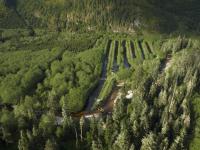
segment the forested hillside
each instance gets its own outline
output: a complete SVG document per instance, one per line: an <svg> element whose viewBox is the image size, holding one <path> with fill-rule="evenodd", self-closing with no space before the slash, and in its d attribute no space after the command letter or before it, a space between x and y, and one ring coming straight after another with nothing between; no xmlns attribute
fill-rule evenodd
<svg viewBox="0 0 200 150"><path fill-rule="evenodd" d="M16 26L20 27L24 25L24 24L29 25L35 28L47 28L51 30L64 30L68 29L75 30L85 29L89 30L100 29L105 29L115 31L126 31L133 32L139 29L145 29L153 31L168 32L178 30L183 32L194 31L199 31L200 25L199 26L200 14L200 2L197 0L167 0L127 0L123 1L119 0L58 0L11 0L1 0L0 4L1 6L1 16L3 16L4 20L0 22L0 27L9 27L5 25L16 27ZM12 15L18 23L12 24ZM20 17L21 21L14 16Z"/></svg>

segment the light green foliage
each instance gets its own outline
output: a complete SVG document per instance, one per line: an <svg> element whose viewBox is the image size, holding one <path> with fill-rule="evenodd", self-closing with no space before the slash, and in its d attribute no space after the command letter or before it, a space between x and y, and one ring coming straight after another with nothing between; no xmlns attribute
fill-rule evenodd
<svg viewBox="0 0 200 150"><path fill-rule="evenodd" d="M58 147L57 146L56 142L53 140L48 139L45 144L45 146L44 150L57 150Z"/></svg>
<svg viewBox="0 0 200 150"><path fill-rule="evenodd" d="M100 94L99 96L100 97L98 98L103 100L108 97L114 86L116 81L115 77L111 76L109 77L108 77L105 83L103 88L101 89L103 89Z"/></svg>
<svg viewBox="0 0 200 150"><path fill-rule="evenodd" d="M111 72L113 65L114 61L115 49L115 45L116 41L114 41L111 43L111 47L109 52L108 59L107 69L108 73Z"/></svg>
<svg viewBox="0 0 200 150"><path fill-rule="evenodd" d="M129 143L128 134L126 130L125 131L121 131L121 132L118 136L114 144L113 148L116 150L122 150L120 149L128 150L129 148Z"/></svg>
<svg viewBox="0 0 200 150"><path fill-rule="evenodd" d="M62 105L65 100L66 108L69 111L74 111L72 112L80 111L83 107L87 99L89 93L91 89L93 89L96 84L98 78L99 80L100 76L101 70L101 65L103 50L102 46L100 45L99 47L88 50L89 51L82 52L74 56L71 56L74 54L67 52L66 51L63 55L62 61L56 61L52 63L50 73L48 77L44 82L46 84L43 86L49 87L56 92L57 99L62 97L61 102Z"/></svg>
<svg viewBox="0 0 200 150"><path fill-rule="evenodd" d="M152 133L149 134L145 137L142 139L142 143L141 150L153 150L157 149L156 136Z"/></svg>
<svg viewBox="0 0 200 150"><path fill-rule="evenodd" d="M11 73L16 73L21 69L25 69L36 66L40 66L43 68L47 67L48 63L57 58L62 52L62 50L55 48L50 51L45 49L44 50L36 51L23 51L11 52L3 53L0 57L1 65L0 70L0 74L3 75Z"/></svg>
<svg viewBox="0 0 200 150"><path fill-rule="evenodd" d="M49 112L50 113L44 114L43 114L40 120L39 127L42 131L44 135L48 135L47 136L52 134L54 132L55 128L55 123L56 125L55 118L54 114L53 114Z"/></svg>
<svg viewBox="0 0 200 150"><path fill-rule="evenodd" d="M130 42L132 41L128 40L126 42L127 53L126 54L127 54L127 59L128 59L129 64L133 65L134 57L136 56L132 54L135 54L135 50L134 47L133 47L133 50L131 46L131 43ZM133 46L134 46L134 45Z"/></svg>
<svg viewBox="0 0 200 150"><path fill-rule="evenodd" d="M10 53L12 52L5 53L1 55L0 59L2 62L2 64L0 68L1 74L3 78L0 84L0 89L1 93L0 96L4 103L17 103L18 100L26 94L30 93L33 89L37 87L37 83L41 82L42 81L44 77L44 73L43 69L45 69L51 61L60 55L61 51L56 49L55 49L50 52L47 50L43 50L36 52L24 51L20 52L16 52Z"/></svg>
<svg viewBox="0 0 200 150"><path fill-rule="evenodd" d="M118 51L117 55L118 53L117 58L117 63L120 68L123 68L124 66L124 49L123 51L122 41L119 41Z"/></svg>
<svg viewBox="0 0 200 150"><path fill-rule="evenodd" d="M27 96L26 96L23 102L22 100L19 105L16 105L15 109L14 107L14 111L15 117L19 118L22 117L26 117L30 119L34 119L35 115L34 111L37 107L37 103L35 103L35 99L31 97Z"/></svg>
<svg viewBox="0 0 200 150"><path fill-rule="evenodd" d="M28 140L24 131L21 131L20 134L20 138L18 142L18 149L21 150L28 150L29 149L29 145Z"/></svg>
<svg viewBox="0 0 200 150"><path fill-rule="evenodd" d="M21 149L66 149L70 147L74 149L82 148L87 149L123 149L127 150L138 149L183 149L186 147L187 133L188 129L193 128L195 138L192 142L191 147L198 143L198 118L193 119L193 114L190 107L190 100L197 88L200 82L199 77L200 68L199 47L198 40L195 41L180 37L171 39L145 39L145 37L138 37L136 38L125 35L118 36L114 34L109 36L89 33L58 33L35 30L35 36L31 37L26 31L8 32L3 31L4 42L0 47L0 127L1 140L8 145L13 145ZM103 118L87 119L85 121L83 115L80 124L74 117L79 111L83 110L87 100L93 93L94 89L98 86L98 82L107 78L100 92L97 96L101 101L92 105L95 107L103 107L104 102L112 94L112 98L120 93L112 93L114 91L121 91L121 97L115 103L113 109L112 114L105 116L106 112L102 113ZM116 41L119 41L119 50L117 58L119 64L124 66L124 54L119 52L122 47L122 41L126 41L127 54L127 58L132 67L128 68L122 67L115 73L112 73L115 51ZM110 53L108 53L108 64L107 68L102 68L107 45L106 44L109 39L112 39ZM129 43L130 39L134 39L136 51L136 58L131 57L130 47ZM133 98L129 99L125 97L130 89L133 93ZM66 2L62 1L56 2L55 8ZM107 70L107 77L101 75L103 69ZM117 83L122 83L126 84L122 87L115 87ZM50 7L53 2L49 0L45 3ZM194 112L199 112L195 106ZM194 101L194 106L199 103ZM109 101L109 107L113 101ZM193 126L193 120L197 123ZM148 46L150 47L152 51L149 51ZM144 52L144 59L141 57ZM54 47L55 42L59 42ZM172 52L172 56L167 54ZM166 59L166 55L171 58ZM3 145L3 147L12 148ZM51 24L49 27L54 28Z"/></svg>
<svg viewBox="0 0 200 150"><path fill-rule="evenodd" d="M98 107L96 106L101 106L109 96L110 95L112 91L115 86L116 82L116 78L114 76L111 76L107 77L107 78L104 84L100 93L99 94L98 99L97 97L98 101L97 100L93 106L93 109L95 109Z"/></svg>
<svg viewBox="0 0 200 150"><path fill-rule="evenodd" d="M129 79L132 75L132 70L130 69L124 68L118 71L120 72L117 72L117 76L118 80L124 80Z"/></svg>
<svg viewBox="0 0 200 150"><path fill-rule="evenodd" d="M146 59L150 59L154 56L153 55L150 48L149 50L147 45L148 43L147 44L144 40L142 43L142 45L144 53Z"/></svg>

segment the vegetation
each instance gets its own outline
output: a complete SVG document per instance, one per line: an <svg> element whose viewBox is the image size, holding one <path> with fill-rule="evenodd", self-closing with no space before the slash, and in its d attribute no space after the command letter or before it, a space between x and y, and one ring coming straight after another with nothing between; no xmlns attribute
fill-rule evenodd
<svg viewBox="0 0 200 150"><path fill-rule="evenodd" d="M114 61L115 55L115 51L116 53L115 49L116 45L116 41L115 41L111 43L111 47L109 51L109 57L108 55L109 60L108 58L107 70L108 72L112 71L114 63L115 59Z"/></svg>
<svg viewBox="0 0 200 150"><path fill-rule="evenodd" d="M135 71L132 78L137 79L132 86L134 93L134 98L128 102L124 99L119 100L114 110L112 117L109 117L105 120L100 120L95 123L96 127L92 127L87 136L94 140L90 144L93 149L94 143L99 147L103 147L107 149L121 149L122 147L126 149L147 149L147 147L150 149L184 149L185 144L184 142L186 138L190 124L191 112L190 107L190 98L199 84L198 74L199 70L199 50L191 50L187 51L185 50L176 54L172 60L172 66L164 71L155 80L154 71L145 74L145 66L142 66ZM104 129L99 128L99 124L105 124L106 128Z"/></svg>
<svg viewBox="0 0 200 150"><path fill-rule="evenodd" d="M64 33L51 32L43 30L34 30L34 36L32 36L29 30L24 30L20 29L14 30L15 29L10 29L8 30L2 30L1 35L1 40L2 42L0 46L0 52L12 51L23 50L32 50L34 51L42 49L51 49L55 47L59 47L63 49L66 49L70 51L77 52L92 48L100 37L100 35L91 33L80 34L76 34L64 32Z"/></svg>
<svg viewBox="0 0 200 150"><path fill-rule="evenodd" d="M198 35L200 30L199 17L200 2L196 0L140 0L57 0L0 0L0 149L7 150L63 150L68 149L89 150L182 150L186 149L193 150L199 149L200 101L199 91L200 81L200 39Z"/></svg>
<svg viewBox="0 0 200 150"><path fill-rule="evenodd" d="M0 71L0 105L1 113L0 117L1 123L1 146L9 149L6 143L10 143L15 145L15 148L24 149L26 148L31 149L39 149L43 147L56 146L58 138L47 139L48 135L58 134L58 137L66 135L60 133L62 129L58 126L59 122L59 117L66 118L66 124L71 125L69 118L69 113L82 110L86 102L87 98L99 80L102 68L102 63L105 41L106 40L96 39L100 36L89 36L89 34L82 34L72 35L70 34L56 35L56 32L51 34L57 36L58 40L68 35L65 39L65 43L53 48L42 49L48 40L48 36L38 35L38 37L43 37L45 40L38 45L36 41L24 44L23 42L16 41L15 49L11 49L9 44L6 49L2 49L0 59L1 64ZM18 39L12 34L6 40L6 42L12 42L14 38ZM35 139L45 138L47 143L40 142ZM36 36L34 36L33 39L39 41ZM38 147L31 144L38 143ZM70 42L66 39L72 39ZM13 33L17 32L13 30L12 33ZM17 36L22 37L22 35L18 35ZM33 49L37 47L39 49Z"/></svg>
<svg viewBox="0 0 200 150"><path fill-rule="evenodd" d="M116 80L114 76L109 76L111 77L108 77L104 84L104 86L103 86L101 91L96 102L93 106L93 109L97 109L98 106L102 106L105 102L105 100L107 100L110 95L112 91L115 86L116 82Z"/></svg>
<svg viewBox="0 0 200 150"><path fill-rule="evenodd" d="M129 0L125 1L115 0L104 0L100 1L86 0L84 2L81 0L67 0L69 1L59 0L55 1L51 0L16 0L18 1L10 0L1 0L0 3L1 10L1 14L0 27L7 27L5 28L14 27L22 27L26 26L28 28L32 27L37 28L48 28L49 30L60 31L67 30L69 29L73 31L82 30L105 30L105 29L114 31L125 32L134 32L143 29L165 33L168 33L172 31L178 31L184 34L186 30L187 31L199 31L199 26L198 22L199 18L198 10L200 5L198 0L171 1L159 0L144 0L140 1L136 0Z"/></svg>
<svg viewBox="0 0 200 150"><path fill-rule="evenodd" d="M192 102L193 113L191 112L193 116L192 117L193 120L191 120L193 128L192 129L193 133L191 135L191 142L189 146L189 149L192 150L197 150L199 147L199 132L198 132L200 127L199 124L200 124L199 115L200 110L199 109L199 95L196 95L192 100L191 104Z"/></svg>

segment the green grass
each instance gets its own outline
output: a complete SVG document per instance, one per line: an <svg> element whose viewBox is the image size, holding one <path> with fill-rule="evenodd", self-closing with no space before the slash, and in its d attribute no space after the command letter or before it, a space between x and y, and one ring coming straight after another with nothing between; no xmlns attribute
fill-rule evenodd
<svg viewBox="0 0 200 150"><path fill-rule="evenodd" d="M142 62L143 60L141 52L139 45L138 40L134 40L135 50L136 58L138 62Z"/></svg>
<svg viewBox="0 0 200 150"><path fill-rule="evenodd" d="M133 63L133 59L134 59L136 58L133 58L132 53L131 47L130 44L130 40L127 40L126 43L127 52L126 55L127 53L127 58L130 65L134 64Z"/></svg>
<svg viewBox="0 0 200 150"><path fill-rule="evenodd" d="M150 53L145 43L145 41L142 42L142 47L144 51L144 54L146 59L150 59L153 58L153 54Z"/></svg>
<svg viewBox="0 0 200 150"><path fill-rule="evenodd" d="M118 66L119 64L119 69L120 69L124 67L124 53L123 49L122 42L120 39L119 44L118 50L117 61Z"/></svg>
<svg viewBox="0 0 200 150"><path fill-rule="evenodd" d="M115 47L115 42L117 41L113 41L111 44L111 47L109 52L108 61L107 69L108 73L110 73L112 69L114 60L114 55L115 51L114 53Z"/></svg>

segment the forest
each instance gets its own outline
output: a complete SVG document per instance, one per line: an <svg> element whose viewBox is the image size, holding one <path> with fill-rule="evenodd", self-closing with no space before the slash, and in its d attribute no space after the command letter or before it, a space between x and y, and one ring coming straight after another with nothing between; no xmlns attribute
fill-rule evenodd
<svg viewBox="0 0 200 150"><path fill-rule="evenodd" d="M198 34L200 28L199 19L200 2L196 0L142 0L138 1L134 0L54 0L0 0L0 149L5 150L199 150L200 140L200 93L199 89L200 83L200 39Z"/></svg>
<svg viewBox="0 0 200 150"><path fill-rule="evenodd" d="M55 0L0 0L0 7L0 26L4 28L40 28L59 31L68 30L74 31L81 30L83 31L88 30L105 30L117 32L136 32L145 30L164 33L168 33L177 31L182 33L189 32L196 33L194 32L199 32L200 28L199 22L200 2L197 0L158 0L124 0L126 1L117 0Z"/></svg>

